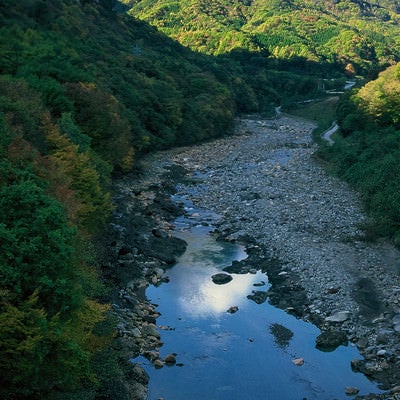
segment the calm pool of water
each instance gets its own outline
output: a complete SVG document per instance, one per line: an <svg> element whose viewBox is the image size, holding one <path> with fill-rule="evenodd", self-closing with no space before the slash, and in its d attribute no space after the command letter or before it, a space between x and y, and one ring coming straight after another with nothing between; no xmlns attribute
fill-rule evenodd
<svg viewBox="0 0 400 400"><path fill-rule="evenodd" d="M144 358L134 360L143 364L150 377L148 399L183 400L283 400L310 399L327 400L352 398L345 394L345 386L352 386L360 389L360 394L378 393L376 386L361 374L353 373L350 367L350 360L361 357L356 348L341 346L330 354L315 349L315 339L321 331L311 324L301 321L268 303L258 304L246 297L252 290L268 290L268 277L262 273L239 275L234 274L231 282L224 285L215 285L210 277L235 260L244 259L246 255L242 246L216 241L210 233L211 229L200 222L212 219L212 215L192 209L193 218L180 218L177 222L176 235L188 241L188 249L176 265L167 271L170 281L158 287L149 287L146 293L151 302L156 303L161 314L157 321L158 326L169 326L173 330L161 330L161 340L165 343L161 349L161 358L170 353L176 353L177 365L156 369ZM304 359L304 365L298 367L292 361L300 357ZM226 311L232 306L238 306L238 312L231 314Z"/></svg>

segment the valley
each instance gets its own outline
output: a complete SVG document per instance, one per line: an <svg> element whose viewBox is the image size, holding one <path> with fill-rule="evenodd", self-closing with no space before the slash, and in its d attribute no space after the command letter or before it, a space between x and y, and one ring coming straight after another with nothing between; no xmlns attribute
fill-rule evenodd
<svg viewBox="0 0 400 400"><path fill-rule="evenodd" d="M348 361L352 369L375 381L382 391L363 398L376 399L391 399L398 389L399 370L398 355L400 351L398 340L400 304L399 293L399 251L387 242L370 243L366 241L361 227L367 218L356 193L342 182L328 175L315 158L316 145L311 140L312 123L282 113L276 119L265 120L253 115L239 120L234 137L214 141L189 148L183 148L156 154L144 161L147 185L163 185L161 177L171 168L182 167L188 172L188 178L177 180L179 196L187 196L198 207L209 210L219 215L215 222L217 236L229 242L242 244L252 256L243 262L243 271L254 268L267 274L271 286L266 293L271 304L296 317L314 323L321 331L322 347L333 349L344 344L357 347L362 357ZM132 187L127 181L123 186L126 193L138 192L136 180ZM173 235L172 227L161 220L160 225L168 235ZM163 352L162 341L153 350ZM195 221L197 217L187 210L186 215ZM239 265L231 274L242 273ZM160 266L168 277L168 266Z"/></svg>

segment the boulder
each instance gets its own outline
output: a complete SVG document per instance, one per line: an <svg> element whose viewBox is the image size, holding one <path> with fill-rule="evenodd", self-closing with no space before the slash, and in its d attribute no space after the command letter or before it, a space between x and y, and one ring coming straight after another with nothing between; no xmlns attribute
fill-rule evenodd
<svg viewBox="0 0 400 400"><path fill-rule="evenodd" d="M232 276L224 273L220 273L216 274L211 277L213 282L216 284L220 285L228 283L233 279Z"/></svg>
<svg viewBox="0 0 400 400"><path fill-rule="evenodd" d="M256 290L252 291L252 294L247 296L248 299L252 300L258 304L262 304L263 303L267 300L268 296L268 293L265 291L254 291Z"/></svg>
<svg viewBox="0 0 400 400"><path fill-rule="evenodd" d="M152 236L146 240L142 240L139 244L141 250L144 255L148 257L152 257L160 260L170 265L174 264L179 256L185 252L187 245L185 241L179 238L171 236L163 237Z"/></svg>
<svg viewBox="0 0 400 400"><path fill-rule="evenodd" d="M359 389L354 387L346 387L345 390L346 395L355 395L359 393Z"/></svg>
<svg viewBox="0 0 400 400"><path fill-rule="evenodd" d="M348 318L349 320L350 312L348 311L338 311L330 316L325 318L325 321L330 322L340 323L346 321Z"/></svg>
<svg viewBox="0 0 400 400"><path fill-rule="evenodd" d="M173 354L168 354L164 359L164 363L167 365L172 365L176 364L176 356Z"/></svg>
<svg viewBox="0 0 400 400"><path fill-rule="evenodd" d="M234 260L230 266L224 268L223 271L230 273L240 274L247 273L247 268L244 262Z"/></svg>
<svg viewBox="0 0 400 400"><path fill-rule="evenodd" d="M343 345L347 345L348 341L345 333L341 331L327 331L321 333L316 339L316 348L322 351L328 352L335 350L338 346Z"/></svg>

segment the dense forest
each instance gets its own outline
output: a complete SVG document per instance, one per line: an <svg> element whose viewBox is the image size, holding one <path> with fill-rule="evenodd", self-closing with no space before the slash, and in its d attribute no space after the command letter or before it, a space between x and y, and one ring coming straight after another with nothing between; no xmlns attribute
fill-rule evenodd
<svg viewBox="0 0 400 400"><path fill-rule="evenodd" d="M255 52L267 53L274 58L295 61L305 59L312 62L344 65L350 73L371 74L381 66L398 60L400 7L397 1L379 1L373 2L350 0L330 1L286 0L288 1L236 0L202 1L196 0L181 2L164 0L120 0L130 8L131 13L149 22L180 42L198 51L216 55L225 54L237 49L245 49Z"/></svg>
<svg viewBox="0 0 400 400"><path fill-rule="evenodd" d="M376 80L370 81L364 86L345 95L338 107L337 116L341 129L341 135L336 138L336 143L332 148L322 150L323 157L333 163L333 170L360 191L368 212L374 217L372 225L364 227L371 238L383 236L392 237L396 245L400 246L400 93L400 64L396 64L383 71Z"/></svg>
<svg viewBox="0 0 400 400"><path fill-rule="evenodd" d="M337 166L337 172L363 192L368 210L377 218L379 231L400 241L399 188L399 66L399 8L396 1L365 2L347 1L312 2L213 1L202 2L82 0L1 0L0 5L0 349L0 397L6 399L102 399L118 375L118 367L108 349L113 338L114 324L108 313L107 290L102 281L96 257L95 237L101 236L113 211L110 193L112 178L132 169L143 154L174 146L194 143L233 133L234 117L241 113L261 113L272 116L274 106L325 95L325 89L341 87L349 76L372 81L343 97L338 109L342 135L332 148L324 148L322 156Z"/></svg>

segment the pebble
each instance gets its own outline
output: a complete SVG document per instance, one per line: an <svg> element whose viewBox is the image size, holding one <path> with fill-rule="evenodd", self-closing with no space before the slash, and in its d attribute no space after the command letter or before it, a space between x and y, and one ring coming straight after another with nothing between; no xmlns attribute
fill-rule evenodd
<svg viewBox="0 0 400 400"><path fill-rule="evenodd" d="M153 366L154 364L155 368L162 368L164 365L163 361L159 360L161 359L157 359L153 361Z"/></svg>
<svg viewBox="0 0 400 400"><path fill-rule="evenodd" d="M298 366L300 366L304 365L304 359L302 358L295 358L297 359L293 359L292 362L294 364Z"/></svg>

